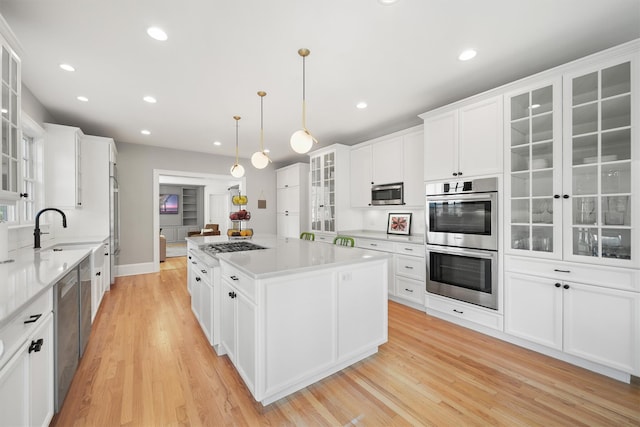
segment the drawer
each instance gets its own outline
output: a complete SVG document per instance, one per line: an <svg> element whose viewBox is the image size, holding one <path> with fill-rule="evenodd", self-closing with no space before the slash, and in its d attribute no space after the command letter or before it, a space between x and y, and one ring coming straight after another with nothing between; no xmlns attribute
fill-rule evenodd
<svg viewBox="0 0 640 427"><path fill-rule="evenodd" d="M255 302L256 285L255 280L241 272L236 268L222 261L221 268L222 279L233 285L237 289L248 297L253 302Z"/></svg>
<svg viewBox="0 0 640 427"><path fill-rule="evenodd" d="M481 325L493 329L503 331L503 316L496 312L489 312L455 300L427 293L426 298L426 304L427 314L433 314L432 311L436 311L441 313Z"/></svg>
<svg viewBox="0 0 640 427"><path fill-rule="evenodd" d="M316 231L314 241L319 242L333 244L333 240L335 237L335 235L317 233Z"/></svg>
<svg viewBox="0 0 640 427"><path fill-rule="evenodd" d="M53 302L53 290L49 289L32 303L0 330L0 368L8 361L15 352L43 320L48 313L52 312Z"/></svg>
<svg viewBox="0 0 640 427"><path fill-rule="evenodd" d="M395 243L395 252L399 254L420 257L425 258L425 249L424 245L407 243Z"/></svg>
<svg viewBox="0 0 640 427"><path fill-rule="evenodd" d="M396 275L404 276L410 278L418 280L424 281L425 276L426 272L426 265L424 259L416 257L400 255L396 255L395 270Z"/></svg>
<svg viewBox="0 0 640 427"><path fill-rule="evenodd" d="M424 305L425 283L401 277L396 277L396 290L397 296L409 300L413 301L421 305Z"/></svg>
<svg viewBox="0 0 640 427"><path fill-rule="evenodd" d="M505 271L534 275L550 278L556 280L588 284L610 288L640 292L640 271L633 269L591 265L559 261L520 257L509 256L505 258Z"/></svg>
<svg viewBox="0 0 640 427"><path fill-rule="evenodd" d="M392 242L380 240L368 239L356 238L356 246L360 248L375 250L379 251L392 252L394 251L394 243Z"/></svg>

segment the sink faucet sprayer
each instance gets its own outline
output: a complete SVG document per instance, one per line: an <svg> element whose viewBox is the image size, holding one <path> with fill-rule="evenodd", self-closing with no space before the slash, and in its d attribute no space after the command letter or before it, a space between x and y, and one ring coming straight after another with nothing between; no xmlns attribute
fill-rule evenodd
<svg viewBox="0 0 640 427"><path fill-rule="evenodd" d="M40 243L40 238L41 234L44 234L40 231L39 224L39 219L41 214L47 211L55 211L61 214L62 218L62 224L65 229L67 226L66 216L62 210L55 208L46 208L39 211L36 215L35 219L34 240L34 249L38 249L41 248Z"/></svg>

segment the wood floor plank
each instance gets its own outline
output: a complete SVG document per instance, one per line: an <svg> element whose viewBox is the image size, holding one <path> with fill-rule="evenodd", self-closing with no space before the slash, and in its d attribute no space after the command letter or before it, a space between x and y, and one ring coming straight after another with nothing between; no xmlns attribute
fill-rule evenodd
<svg viewBox="0 0 640 427"><path fill-rule="evenodd" d="M449 323L393 302L389 302L389 340L376 354L317 383L265 407L255 401L226 356L218 357L208 343L191 311L189 294L186 289L186 259L168 257L158 273L117 278L116 283L105 296L94 323L89 343L61 412L51 422L54 427L79 426L396 426L478 426L493 425L516 426L640 426L640 385L623 383Z"/></svg>

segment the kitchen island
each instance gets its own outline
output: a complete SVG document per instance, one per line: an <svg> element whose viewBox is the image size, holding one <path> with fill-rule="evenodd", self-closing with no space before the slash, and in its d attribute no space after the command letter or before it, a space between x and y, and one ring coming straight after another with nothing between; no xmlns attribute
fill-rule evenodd
<svg viewBox="0 0 640 427"><path fill-rule="evenodd" d="M213 314L213 324L219 326L219 340L214 337L211 341L218 354L227 354L256 400L266 405L309 385L377 352L379 346L387 341L387 318L388 254L363 249L338 246L296 239L264 239L255 238L253 242L267 249L215 254L220 266L210 269L213 276L211 303ZM188 239L192 255L205 245L227 240L223 238L193 237Z"/></svg>

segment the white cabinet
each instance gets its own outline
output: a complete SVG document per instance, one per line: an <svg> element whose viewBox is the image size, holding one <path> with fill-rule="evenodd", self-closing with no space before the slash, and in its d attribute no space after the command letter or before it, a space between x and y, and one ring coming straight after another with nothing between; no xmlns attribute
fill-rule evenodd
<svg viewBox="0 0 640 427"><path fill-rule="evenodd" d="M20 115L21 105L21 60L0 34L0 51L1 55L0 68L0 89L2 93L0 101L0 106L2 113L0 120L0 199L6 199L14 200L18 199L20 190L19 185L19 172L20 146L18 138L21 133Z"/></svg>
<svg viewBox="0 0 640 427"><path fill-rule="evenodd" d="M191 304L192 310L209 342L217 352L220 341L220 314L219 279L218 275L219 267L212 265L218 263L212 260L208 263L190 251L188 261L189 265L188 286L191 296Z"/></svg>
<svg viewBox="0 0 640 427"><path fill-rule="evenodd" d="M61 208L67 208L82 207L83 197L82 183L83 179L82 162L82 140L84 136L80 128L44 123L45 133L43 148L45 167L45 197L47 206Z"/></svg>
<svg viewBox="0 0 640 427"><path fill-rule="evenodd" d="M350 202L352 207L366 207L371 206L371 185L376 184L386 184L404 182L404 204L410 206L422 206L424 202L423 180L424 136L421 127L413 128L358 145L351 150L350 157Z"/></svg>
<svg viewBox="0 0 640 427"><path fill-rule="evenodd" d="M308 186L309 164L298 163L276 170L277 194L277 207L276 211L277 219L277 231L278 237L285 237L298 238L303 231L307 231L308 225Z"/></svg>
<svg viewBox="0 0 640 427"><path fill-rule="evenodd" d="M254 281L226 264L222 266L221 299L222 324L223 324L221 344L251 392L255 396L256 372L256 332L257 310L253 301L255 289Z"/></svg>
<svg viewBox="0 0 640 427"><path fill-rule="evenodd" d="M309 153L310 159L310 228L313 233L327 233L333 236L338 229L344 230L361 228L360 219L350 211L349 195L349 148L340 144L335 144L328 147Z"/></svg>
<svg viewBox="0 0 640 427"><path fill-rule="evenodd" d="M502 107L502 95L479 101L465 101L454 106L420 115L424 122L424 181L447 179L461 176L466 177L502 173L503 128Z"/></svg>
<svg viewBox="0 0 640 427"><path fill-rule="evenodd" d="M524 255L581 262L622 266L637 266L639 257L635 256L639 235L632 213L638 210L639 181L631 177L638 173L636 154L640 145L636 130L638 126L638 110L631 100L639 81L636 69L638 53L616 57L603 62L593 62L590 67L576 67L571 73L557 74L553 79L522 87L506 95L506 170L505 183L507 207L505 211L507 252Z"/></svg>
<svg viewBox="0 0 640 427"><path fill-rule="evenodd" d="M640 293L572 282L561 278L552 278L508 272L505 276L505 332L518 337L606 366L635 375L640 372Z"/></svg>
<svg viewBox="0 0 640 427"><path fill-rule="evenodd" d="M53 363L54 359L53 316L51 309L51 297L50 292L24 311L26 315L18 318L0 330L0 341L4 347L1 355L0 374L0 424L8 426L47 426L51 420L54 412L54 374ZM38 314L42 315L34 323L29 314ZM33 323L24 323L26 319Z"/></svg>

